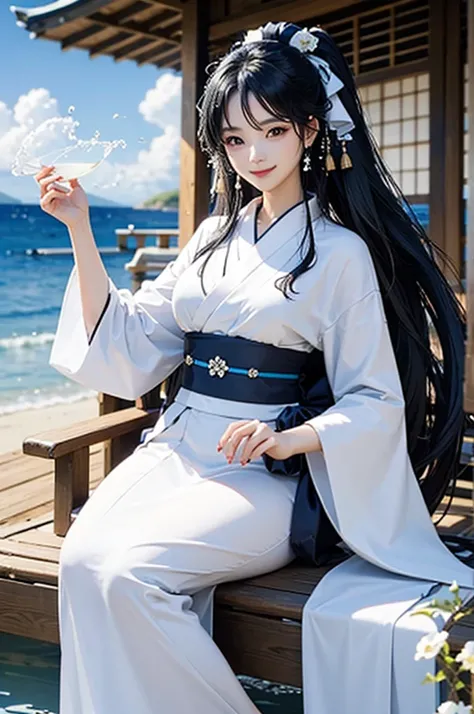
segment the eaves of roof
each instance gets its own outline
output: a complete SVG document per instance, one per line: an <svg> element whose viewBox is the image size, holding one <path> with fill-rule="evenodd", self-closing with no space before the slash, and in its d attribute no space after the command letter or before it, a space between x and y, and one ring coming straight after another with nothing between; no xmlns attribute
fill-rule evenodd
<svg viewBox="0 0 474 714"><path fill-rule="evenodd" d="M110 0L54 0L54 1L36 8L22 8L12 5L10 8L17 18L17 24L23 27L27 30L38 34L61 25L67 22L90 14L98 10L112 1Z"/></svg>

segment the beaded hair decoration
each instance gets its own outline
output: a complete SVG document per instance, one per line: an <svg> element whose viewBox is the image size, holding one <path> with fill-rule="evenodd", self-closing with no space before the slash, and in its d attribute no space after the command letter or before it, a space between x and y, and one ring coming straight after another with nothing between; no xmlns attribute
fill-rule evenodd
<svg viewBox="0 0 474 714"><path fill-rule="evenodd" d="M331 107L326 114L326 118L329 129L335 132L337 140L342 143L341 169L347 169L352 167L352 162L347 150L346 142L352 140L351 130L355 127L353 121L338 96L338 92L344 85L340 78L332 71L328 62L313 54L319 44L319 38L312 33L318 28L305 28L294 33L286 44L299 50L317 69L325 88L326 94L331 103ZM265 39L261 28L247 31L243 41L245 43L261 41ZM333 171L336 167L330 148L331 144L329 134L326 135L326 171Z"/></svg>

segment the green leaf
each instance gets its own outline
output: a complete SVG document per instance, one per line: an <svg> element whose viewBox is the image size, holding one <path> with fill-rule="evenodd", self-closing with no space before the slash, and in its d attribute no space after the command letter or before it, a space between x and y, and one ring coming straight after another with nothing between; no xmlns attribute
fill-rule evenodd
<svg viewBox="0 0 474 714"><path fill-rule="evenodd" d="M427 673L423 681L422 680L422 684L431 683L437 682L434 676L430 673Z"/></svg>
<svg viewBox="0 0 474 714"><path fill-rule="evenodd" d="M454 687L457 691L461 689L465 688L465 684L461 681L459 679L459 681L455 683Z"/></svg>
<svg viewBox="0 0 474 714"><path fill-rule="evenodd" d="M434 682L439 682L443 681L447 679L445 672L443 670L439 670L441 671L438 671L434 678Z"/></svg>

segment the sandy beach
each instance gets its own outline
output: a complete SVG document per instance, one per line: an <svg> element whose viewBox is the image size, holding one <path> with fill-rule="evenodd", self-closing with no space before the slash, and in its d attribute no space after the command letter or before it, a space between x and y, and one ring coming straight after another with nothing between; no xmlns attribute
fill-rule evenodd
<svg viewBox="0 0 474 714"><path fill-rule="evenodd" d="M22 411L0 416L0 453L10 452L22 448L22 443L25 438L47 430L69 426L75 422L89 419L98 415L98 400L93 397L78 402Z"/></svg>

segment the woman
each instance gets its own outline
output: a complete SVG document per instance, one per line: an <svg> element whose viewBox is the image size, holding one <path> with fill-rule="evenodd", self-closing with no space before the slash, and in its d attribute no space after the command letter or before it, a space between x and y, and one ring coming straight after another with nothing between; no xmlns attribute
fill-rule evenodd
<svg viewBox="0 0 474 714"><path fill-rule="evenodd" d="M315 590L305 610L303 641L305 707L307 714L352 711L356 700L365 714L398 711L390 686L392 640L379 639L384 681L357 683L358 667L369 667L380 622L373 616L369 651L352 650L350 625L357 610L390 601L386 586L397 584L397 604L426 595L436 582L473 586L472 571L456 559L439 540L430 518L454 473L462 429L463 313L434 259L435 250L411 213L381 160L365 124L351 72L331 38L318 27L309 32L287 23L267 24L233 47L212 72L200 103L200 141L214 164L217 205L176 259L153 281L146 281L135 295L116 289L103 268L90 227L85 195L76 180L63 192L52 169L39 173L42 208L68 225L77 263L67 287L50 363L72 379L97 390L134 400L182 366L180 391L143 444L105 479L83 508L64 541L60 566L61 714L182 712L250 714L256 710L211 638L212 597L215 584L272 571L294 559L289 537L298 477L270 467L304 453L316 491L338 535L355 555L332 571ZM305 422L276 431L283 410L299 404L299 379L320 355L325 367L333 401ZM430 348L428 316L439 336L444 361L442 371ZM343 592L347 607L330 610ZM340 647L351 654L343 664Z"/></svg>

